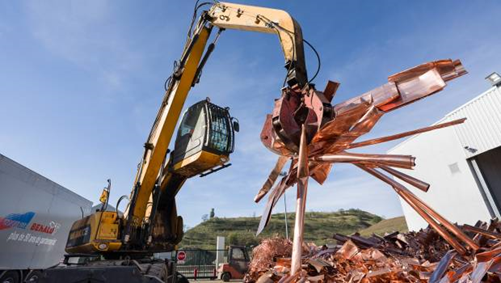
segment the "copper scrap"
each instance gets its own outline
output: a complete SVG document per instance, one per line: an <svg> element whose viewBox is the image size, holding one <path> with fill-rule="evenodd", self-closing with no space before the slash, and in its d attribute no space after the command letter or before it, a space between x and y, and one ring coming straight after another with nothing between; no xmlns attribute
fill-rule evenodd
<svg viewBox="0 0 501 283"><path fill-rule="evenodd" d="M379 179L391 185L398 195L403 199L422 217L448 242L460 253L463 254L467 253L466 249L453 237L449 234L451 233L470 246L475 252L479 246L460 230L435 211L402 185L387 176L372 168L369 168L362 165L356 165L359 167ZM445 228L441 226L442 224Z"/></svg>
<svg viewBox="0 0 501 283"><path fill-rule="evenodd" d="M386 166L382 165L378 166L388 173L411 185L419 189L424 192L427 192L430 186L429 184L413 177L396 170Z"/></svg>
<svg viewBox="0 0 501 283"><path fill-rule="evenodd" d="M447 127L460 124L465 122L466 118L462 118L460 119L454 120L450 122L443 123L427 127L419 129L398 134L390 136L383 137L369 140L361 142L354 143L349 146L350 149L360 147L377 144L394 140L430 131Z"/></svg>
<svg viewBox="0 0 501 283"><path fill-rule="evenodd" d="M291 259L291 275L295 275L300 270L301 262L303 238L304 221L304 217L306 209L306 201L307 195L309 174L308 161L308 148L306 140L306 128L303 124L302 129L298 161L297 180L298 178L297 186L296 209L295 218L293 247Z"/></svg>
<svg viewBox="0 0 501 283"><path fill-rule="evenodd" d="M288 161L288 158L284 156L280 156L275 166L265 183L261 189L255 197L254 200L256 203L260 201L269 191L270 190L277 179L287 161Z"/></svg>
<svg viewBox="0 0 501 283"><path fill-rule="evenodd" d="M407 155L374 154L359 154L353 153L344 152L337 154L327 154L319 156L313 157L313 160L318 161L324 162L339 163L345 163L364 164L376 166L380 165L384 165L407 169L412 169L415 165L415 158L411 156Z"/></svg>
<svg viewBox="0 0 501 283"><path fill-rule="evenodd" d="M474 225L454 226L463 233L476 240L480 246L477 252L466 255L461 255L454 251L452 246L446 241L431 227L415 232L402 233L394 232L383 237L375 235L367 238L356 234L348 236L336 234L332 237L338 242L334 247L318 247L312 244L302 246L305 252L309 249L309 253L302 258L302 270L295 276L290 276L289 269L291 264L288 258L290 251L284 255L282 251L277 252L270 244L279 243L279 249L284 246L278 238L266 240L260 245L254 249L254 255L251 268L245 278L245 282L361 282L365 283L380 282L501 282L501 238L490 236L499 234L501 230L501 223L495 218L490 224L480 222ZM262 261L263 257L267 259L266 264L255 264ZM268 281L263 281L265 276Z"/></svg>
<svg viewBox="0 0 501 283"><path fill-rule="evenodd" d="M420 65L389 77L387 83L368 92L333 106L330 103L340 83L329 82L323 93L318 91L312 86L284 88L280 99L276 100L273 113L267 116L261 135L262 143L272 151L280 155L278 162L256 197L258 202L267 192L271 191L257 233L261 232L268 223L273 208L285 191L297 183L299 191L306 186L309 175L321 184L325 181L334 163L350 163L363 169L388 184L460 254L464 255L476 251L479 247L474 241L423 202L402 185L383 173L379 169L425 192L430 188L429 184L398 171L392 168L412 169L415 165L415 158L407 155L365 154L347 152L348 149L372 145L463 123L466 119L461 119L394 135L355 143L356 139L370 131L384 114L416 101L440 91L446 86L446 82L467 73L459 60L440 60ZM300 141L306 135L308 157L304 166L298 166L298 158L300 151ZM290 171L274 188L270 190L286 160L291 159ZM296 226L301 227L301 213L297 213ZM306 178L299 176L304 176L304 172L308 172ZM301 228L294 233L302 233Z"/></svg>
<svg viewBox="0 0 501 283"><path fill-rule="evenodd" d="M281 274L282 276L290 272L290 258L292 254L292 242L287 239L276 237L274 238L264 239L261 244L254 248L252 252L253 258L249 266L248 274L260 274L260 276L264 274L272 268L276 267L275 260L279 260L280 265L274 270L274 274ZM303 245L303 251L308 252L309 250L307 245ZM246 275L247 280L253 281L247 276Z"/></svg>

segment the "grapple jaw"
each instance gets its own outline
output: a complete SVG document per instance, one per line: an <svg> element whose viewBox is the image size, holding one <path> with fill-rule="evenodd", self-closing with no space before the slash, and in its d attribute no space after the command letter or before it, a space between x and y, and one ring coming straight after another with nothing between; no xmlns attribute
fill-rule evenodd
<svg viewBox="0 0 501 283"><path fill-rule="evenodd" d="M296 86L283 88L281 98L277 99L272 113L267 116L261 135L261 141L270 150L280 155L291 156L296 154L299 150L299 145L302 125L304 124L306 129L307 142L310 143L314 136L322 127L327 122L334 118L334 111L329 99L325 96L323 92L317 91L313 86L309 85L301 89Z"/></svg>

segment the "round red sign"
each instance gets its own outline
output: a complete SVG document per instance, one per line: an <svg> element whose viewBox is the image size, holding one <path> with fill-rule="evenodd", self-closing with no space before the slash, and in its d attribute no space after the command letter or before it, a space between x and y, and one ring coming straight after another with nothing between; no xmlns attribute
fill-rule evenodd
<svg viewBox="0 0 501 283"><path fill-rule="evenodd" d="M183 251L179 251L177 254L177 260L180 261L184 261L186 258L186 253Z"/></svg>

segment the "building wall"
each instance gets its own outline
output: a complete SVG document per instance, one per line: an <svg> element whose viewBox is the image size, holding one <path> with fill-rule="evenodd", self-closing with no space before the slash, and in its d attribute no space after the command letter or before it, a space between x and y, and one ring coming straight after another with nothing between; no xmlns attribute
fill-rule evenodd
<svg viewBox="0 0 501 283"><path fill-rule="evenodd" d="M431 185L429 191L425 193L409 185L402 183L409 189L438 212L451 221L461 224L474 224L479 220L488 221L491 217L488 206L488 202L481 188L469 163L468 158L473 158L478 155L501 145L501 90L493 86L492 88L447 115L439 123L466 117L468 119L464 124L417 135L406 140L389 151L390 154L409 154L416 157L416 166L414 170L402 170L402 172L427 182ZM407 223L410 230L418 230L427 226L426 222L409 206L401 199L402 206Z"/></svg>
<svg viewBox="0 0 501 283"><path fill-rule="evenodd" d="M426 193L404 183L405 186L444 217L453 222L473 224L479 220L490 220L490 214L466 159L462 148L455 135L454 129L447 128L415 136L389 151L392 154L410 154L416 157L416 165L415 170L401 170L407 174L431 184L430 189ZM417 230L429 226L416 212L401 199L403 209L407 224L410 230Z"/></svg>
<svg viewBox="0 0 501 283"><path fill-rule="evenodd" d="M472 157L497 147L501 144L501 87L493 87L447 115L446 119L451 120L463 117L469 118L465 123L454 128L458 139L463 147L468 146L474 150L464 152L467 158Z"/></svg>

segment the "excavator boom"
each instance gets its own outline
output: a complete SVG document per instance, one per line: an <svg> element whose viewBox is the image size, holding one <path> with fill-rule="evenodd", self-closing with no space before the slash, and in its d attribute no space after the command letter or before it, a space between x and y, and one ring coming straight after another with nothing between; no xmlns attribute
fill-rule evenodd
<svg viewBox="0 0 501 283"><path fill-rule="evenodd" d="M277 34L281 44L286 63L288 84L303 86L307 84L307 75L305 66L303 42L301 29L298 23L287 13L281 10L228 3L215 3L208 12L203 12L193 32L187 42L177 70L173 74L163 102L158 114L150 135L145 145L144 157L141 162L131 196L131 202L127 215L127 225L124 236L124 241L128 242L131 234L135 228L139 227L144 223L147 206L165 160L166 154L187 95L196 80L206 59L202 57L213 27Z"/></svg>
<svg viewBox="0 0 501 283"><path fill-rule="evenodd" d="M115 253L165 251L174 249L182 237L182 218L177 216L175 200L175 196L188 178L199 174L216 171L227 166L232 149L223 151L216 150L214 145L204 144L197 155L186 155L187 148L179 147L177 140L175 150L169 155L169 147L190 89L200 80L201 71L215 47L215 43L223 30L230 29L277 34L285 58L286 78L287 86L301 89L309 87L304 56L303 40L300 26L289 14L281 10L228 3L216 2L206 11L198 13L198 9L205 4L196 7L195 14L200 14L197 21L192 24L183 52L177 63L172 75L166 84L166 93L144 147L144 152L139 165L128 205L123 217L119 217L115 212L99 212L76 222L69 237L67 251L71 253ZM234 128L228 111L217 110L218 107L208 102L202 102L204 109L206 131L217 132L219 127L218 140L223 132L233 134ZM214 41L208 44L213 28L219 29ZM211 120L217 111L222 118L219 122ZM184 137L178 134L178 139L191 141L194 136ZM208 141L213 137L209 133L204 136ZM225 132L220 129L225 128Z"/></svg>

